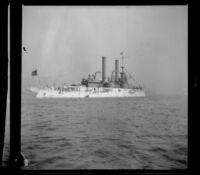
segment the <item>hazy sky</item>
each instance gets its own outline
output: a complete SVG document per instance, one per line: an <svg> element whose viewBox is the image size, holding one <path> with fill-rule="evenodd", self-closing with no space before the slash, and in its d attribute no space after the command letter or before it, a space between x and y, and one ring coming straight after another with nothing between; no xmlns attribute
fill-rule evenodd
<svg viewBox="0 0 200 175"><path fill-rule="evenodd" d="M26 47L27 52L23 51L22 54L23 81L28 78L30 80L37 77L31 77L31 72L37 68L41 83L46 82L65 83L69 84L74 83L80 83L81 78L86 78L89 73L92 74L97 70L101 70L102 55L107 57L107 69L106 73L109 77L114 67L114 60L120 57L120 52L123 51L125 56L125 65L129 71L137 81L144 85L147 91L166 94L173 93L179 94L187 91L188 73L188 46L188 6L112 6L79 6L23 6L22 45Z"/></svg>

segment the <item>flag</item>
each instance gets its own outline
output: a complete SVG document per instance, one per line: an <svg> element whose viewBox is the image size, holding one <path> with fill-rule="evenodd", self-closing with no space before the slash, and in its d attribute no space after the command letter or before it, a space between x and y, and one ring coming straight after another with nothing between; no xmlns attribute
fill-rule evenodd
<svg viewBox="0 0 200 175"><path fill-rule="evenodd" d="M120 55L123 55L123 52L120 52Z"/></svg>
<svg viewBox="0 0 200 175"><path fill-rule="evenodd" d="M35 71L32 71L32 76L37 76L37 70L33 70Z"/></svg>

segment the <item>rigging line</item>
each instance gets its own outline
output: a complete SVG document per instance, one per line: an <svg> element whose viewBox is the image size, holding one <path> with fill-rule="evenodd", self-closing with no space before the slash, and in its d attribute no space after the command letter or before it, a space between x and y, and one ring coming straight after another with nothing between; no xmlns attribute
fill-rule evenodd
<svg viewBox="0 0 200 175"><path fill-rule="evenodd" d="M134 82L135 80L135 83L139 85L140 87L140 85L132 76L127 70L125 67L125 70L129 75Z"/></svg>
<svg viewBox="0 0 200 175"><path fill-rule="evenodd" d="M68 75L72 72L74 71L71 71L65 74L59 74L55 75L57 76L56 80L58 78L60 78ZM55 76L50 76L52 75L48 76L40 76L40 78L54 78L55 79Z"/></svg>
<svg viewBox="0 0 200 175"><path fill-rule="evenodd" d="M129 78L130 76L132 80L133 79L135 81L136 81L132 76L127 70L125 67L125 71L129 74Z"/></svg>

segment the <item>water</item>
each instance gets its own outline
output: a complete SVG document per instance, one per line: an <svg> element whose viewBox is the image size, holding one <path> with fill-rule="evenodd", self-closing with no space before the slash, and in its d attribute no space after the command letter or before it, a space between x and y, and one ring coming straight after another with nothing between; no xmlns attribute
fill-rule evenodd
<svg viewBox="0 0 200 175"><path fill-rule="evenodd" d="M187 168L187 133L188 129L187 110L187 97L159 96L153 96L141 98L78 99L36 99L31 92L25 91L22 94L22 143L21 147L23 153L29 161L29 167L26 169L182 169ZM6 142L4 159L4 163L9 156L8 141L9 130L6 133Z"/></svg>

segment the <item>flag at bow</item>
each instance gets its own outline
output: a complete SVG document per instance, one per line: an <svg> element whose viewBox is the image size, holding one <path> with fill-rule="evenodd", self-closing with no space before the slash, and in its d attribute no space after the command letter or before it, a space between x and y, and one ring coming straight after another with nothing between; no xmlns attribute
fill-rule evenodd
<svg viewBox="0 0 200 175"><path fill-rule="evenodd" d="M35 71L32 71L32 76L37 76L37 70L33 70Z"/></svg>

